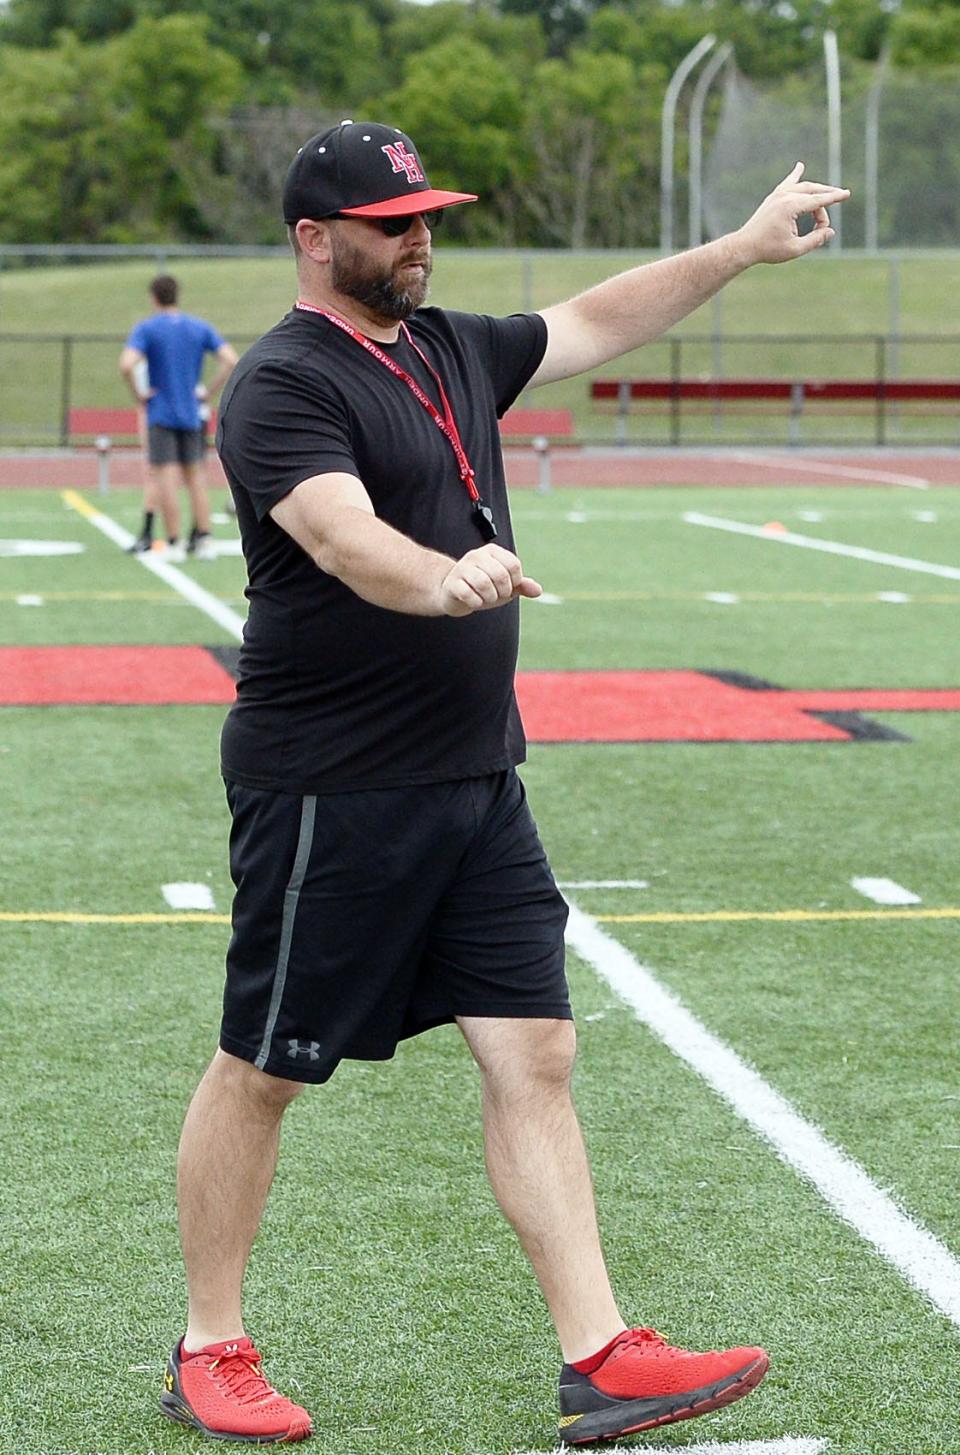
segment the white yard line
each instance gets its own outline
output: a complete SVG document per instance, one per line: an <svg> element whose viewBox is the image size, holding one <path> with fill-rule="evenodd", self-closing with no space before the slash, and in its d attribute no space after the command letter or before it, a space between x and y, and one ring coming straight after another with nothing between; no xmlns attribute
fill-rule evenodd
<svg viewBox="0 0 960 1455"><path fill-rule="evenodd" d="M190 602L238 640L242 640L243 618L184 573L150 552L143 552L132 558ZM62 493L64 501L122 549L126 550L133 542L134 537L110 517L97 510L78 492L69 490Z"/></svg>
<svg viewBox="0 0 960 1455"><path fill-rule="evenodd" d="M689 510L681 516L685 523L717 529L761 539L773 543L790 545L955 580L960 580L960 568L940 564L811 537L789 531L771 531L766 528Z"/></svg>
<svg viewBox="0 0 960 1455"><path fill-rule="evenodd" d="M824 1439L787 1436L780 1439L757 1441L727 1442L712 1441L682 1448L684 1455L817 1455L828 1448L828 1441Z"/></svg>
<svg viewBox="0 0 960 1455"><path fill-rule="evenodd" d="M162 895L172 909L181 910L215 911L215 905L212 893L208 885L198 882L174 882L162 885Z"/></svg>
<svg viewBox="0 0 960 1455"><path fill-rule="evenodd" d="M819 1438L787 1436L770 1440L749 1441L716 1441L671 1447L684 1455L818 1455L827 1450L829 1441ZM516 1455L571 1455L570 1447L560 1445L549 1452L543 1451L516 1452ZM644 1451L654 1447L633 1442L630 1447L635 1455L642 1455Z"/></svg>
<svg viewBox="0 0 960 1455"><path fill-rule="evenodd" d="M930 483L927 478L914 475L887 471L880 469L847 466L798 459L792 455L781 455L748 451L734 451L727 457L742 462L775 469L782 473L794 471L903 486L916 489L928 489Z"/></svg>
<svg viewBox="0 0 960 1455"><path fill-rule="evenodd" d="M878 904L885 905L909 905L922 903L921 897L891 879L882 877L854 877L850 882L853 888L860 894Z"/></svg>
<svg viewBox="0 0 960 1455"><path fill-rule="evenodd" d="M729 1047L715 1036L620 943L572 903L566 937L572 949L580 955L671 1051L701 1076L751 1128L767 1140L780 1158L807 1179L836 1213L868 1242L912 1285L955 1325L960 1328L960 1263L940 1241L895 1205L892 1199L873 1183L865 1171L804 1118Z"/></svg>
<svg viewBox="0 0 960 1455"><path fill-rule="evenodd" d="M683 1455L817 1455L828 1448L828 1441L824 1439L787 1436L779 1439L755 1441L713 1441L675 1448L682 1449Z"/></svg>

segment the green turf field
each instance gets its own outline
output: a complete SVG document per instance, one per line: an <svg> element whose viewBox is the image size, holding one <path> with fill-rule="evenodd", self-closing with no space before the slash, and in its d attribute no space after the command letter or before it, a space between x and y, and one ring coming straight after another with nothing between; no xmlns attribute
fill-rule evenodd
<svg viewBox="0 0 960 1455"><path fill-rule="evenodd" d="M625 1313L695 1347L754 1340L770 1348L772 1369L760 1391L730 1410L625 1443L627 1449L775 1455L957 1455L960 1300L957 950L960 717L954 711L866 712L910 741L534 744L523 776L559 880L647 881L647 888L570 888L571 899L883 1191L939 1240L953 1317L931 1303L640 1019L585 958L569 964L581 1044L576 1093L593 1159L606 1244ZM216 763L220 707L0 707L0 763L5 811L0 931L2 954L4 1237L0 1245L0 1431L2 1455L190 1455L210 1446L155 1413L163 1362L184 1318L172 1188L176 1141L187 1101L215 1044L230 891L226 862L227 815ZM312 1408L325 1455L499 1455L554 1447L556 1346L530 1276L495 1208L481 1169L477 1077L454 1029L442 1028L405 1046L388 1066L348 1065L290 1110L276 1185L247 1280L248 1320L276 1385ZM523 668L530 670L704 670L742 673L790 689L960 689L960 494L953 490L793 489L522 492L513 501L522 557L554 600L524 604ZM0 558L0 646L230 643L231 634L120 550L56 492L3 493L1 538L79 542L82 554ZM689 525L689 510L940 564L942 577ZM209 885L216 909L205 923L175 923L161 887L181 880ZM241 613L242 561L231 557L182 570ZM851 885L866 877L889 877L920 898L911 910L887 911ZM140 518L136 493L86 497L132 531ZM100 922L54 922L62 913L108 917Z"/></svg>
<svg viewBox="0 0 960 1455"><path fill-rule="evenodd" d="M888 351L883 370L891 377L954 378L957 345L953 301L960 286L960 254L923 254L898 260L823 254L787 266L754 268L730 284L719 297L684 320L671 337L723 335L723 343L685 344L681 364L683 377L873 378L878 370L876 336L896 332L904 338ZM149 310L146 290L157 264L145 261L0 271L0 446L59 443L64 389L75 406L129 405L129 396L115 368L120 345L134 322ZM623 253L545 254L445 251L436 254L431 301L446 307L503 313L552 304L652 255ZM289 308L296 290L292 259L185 259L167 264L181 280L183 308L207 316L241 349L267 329ZM714 441L786 439L785 409L779 403L763 414L745 417L728 407L725 417L690 421L688 437ZM579 438L612 440L615 420L590 404L587 378L579 377L537 391L537 406L571 409ZM822 407L804 421L804 438L858 442L873 440L872 409L825 414ZM957 441L956 420L889 411L890 438ZM671 375L670 343L661 341L596 372L600 377ZM639 443L661 443L670 438L668 417L662 410L630 416L627 436ZM61 335L76 335L65 381ZM763 336L763 342L735 342L734 335ZM911 335L934 336L935 342L911 343Z"/></svg>

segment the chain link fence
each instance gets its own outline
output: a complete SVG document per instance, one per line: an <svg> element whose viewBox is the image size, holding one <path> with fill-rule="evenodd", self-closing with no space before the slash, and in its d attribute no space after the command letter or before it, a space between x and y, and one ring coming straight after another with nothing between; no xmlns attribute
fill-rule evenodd
<svg viewBox="0 0 960 1455"><path fill-rule="evenodd" d="M850 186L853 194L842 210L843 247L878 249L953 248L960 237L960 71L948 67L936 72L905 71L882 65L845 67L842 86L841 176L829 176L826 82L822 66L763 86L728 66L717 120L704 171L703 205L708 235L716 237L740 225L769 187L798 160L805 161L807 178Z"/></svg>
<svg viewBox="0 0 960 1455"><path fill-rule="evenodd" d="M751 269L670 335L591 374L540 388L522 403L570 411L575 439L585 444L897 443L958 446L960 414L948 398L902 401L884 398L884 380L952 381L960 378L960 333L953 331L953 304L960 288L960 253L868 254L827 250L788 268ZM209 316L240 352L282 315L293 299L293 264L286 248L0 248L0 449L51 449L79 444L70 429L70 410L130 407L116 364L129 324L146 309L145 288L153 272L173 270L185 284L184 308ZM654 255L640 253L439 249L433 283L433 302L497 314L542 308ZM805 386L802 412L775 401L715 399L703 404L674 393L667 401L633 401L625 413L593 397L590 386L596 377L690 381L766 379L794 384L823 380L879 381L872 399L823 400Z"/></svg>

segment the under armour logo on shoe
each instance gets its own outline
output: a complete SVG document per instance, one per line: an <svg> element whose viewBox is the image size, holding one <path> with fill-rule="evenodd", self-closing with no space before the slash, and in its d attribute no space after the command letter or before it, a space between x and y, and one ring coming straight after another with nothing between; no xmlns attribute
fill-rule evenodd
<svg viewBox="0 0 960 1455"><path fill-rule="evenodd" d="M288 1044L287 1058L295 1059L300 1055L304 1055L312 1062L319 1061L319 1043L312 1041L303 1045L296 1039L289 1039Z"/></svg>

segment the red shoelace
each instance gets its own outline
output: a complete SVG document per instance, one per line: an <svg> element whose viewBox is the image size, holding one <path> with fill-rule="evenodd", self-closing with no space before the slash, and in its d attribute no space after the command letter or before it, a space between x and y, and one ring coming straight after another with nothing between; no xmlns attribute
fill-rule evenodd
<svg viewBox="0 0 960 1455"><path fill-rule="evenodd" d="M249 1404L277 1394L262 1375L261 1364L262 1357L252 1345L242 1351L236 1346L229 1346L218 1356L210 1361L208 1369L226 1388L224 1393L241 1404Z"/></svg>
<svg viewBox="0 0 960 1455"><path fill-rule="evenodd" d="M622 1334L614 1347L617 1348L651 1342L666 1346L668 1341L657 1329L644 1327L628 1329Z"/></svg>

